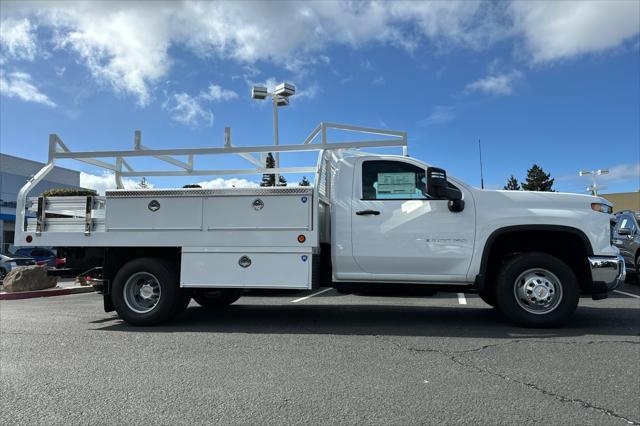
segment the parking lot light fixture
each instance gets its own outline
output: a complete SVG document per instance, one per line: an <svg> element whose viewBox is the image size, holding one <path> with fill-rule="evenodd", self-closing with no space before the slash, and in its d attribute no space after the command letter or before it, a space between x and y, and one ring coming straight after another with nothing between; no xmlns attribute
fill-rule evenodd
<svg viewBox="0 0 640 426"><path fill-rule="evenodd" d="M592 184L586 188L589 193L590 191L592 195L597 196L598 189L605 189L607 186L598 186L596 182L596 176L604 175L609 173L609 169L599 169L595 170L583 170L579 171L578 176L592 176Z"/></svg>
<svg viewBox="0 0 640 426"><path fill-rule="evenodd" d="M295 85L284 82L275 87L274 92L269 92L268 89L262 86L254 86L252 89L252 99L263 100L271 96L273 109L274 135L274 145L279 146L278 115L278 107L281 107L289 105L289 97L295 95ZM276 152L275 159L275 168L279 168L279 152ZM279 182L279 175L275 173L275 183Z"/></svg>

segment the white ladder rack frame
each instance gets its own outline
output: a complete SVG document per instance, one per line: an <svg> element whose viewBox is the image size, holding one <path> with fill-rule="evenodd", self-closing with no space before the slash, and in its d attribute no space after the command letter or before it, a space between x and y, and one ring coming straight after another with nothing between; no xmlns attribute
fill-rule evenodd
<svg viewBox="0 0 640 426"><path fill-rule="evenodd" d="M257 167L250 169L195 169L194 164L194 156L225 154L236 154L257 166L260 162L250 154L272 152L288 152L342 150L358 155L360 148L402 147L403 155L407 156L407 132L325 122L321 122L301 144L254 146L232 146L230 128L225 128L225 136L224 147L159 149L151 149L141 144L141 131L134 131L134 150L82 151L71 151L63 141L55 134L49 134L49 144L48 163L30 179L26 183L20 190L17 198L16 231L21 234L26 231L26 203L29 192L52 171L56 160L61 159L72 159L96 166L114 172L117 189L124 189L122 177L151 176L195 176L305 173L315 173L317 177L321 167L321 160L315 167L285 167L273 168ZM125 160L132 157L153 157L179 168L179 170L136 170ZM329 142L326 134L329 129L388 137L387 139L365 140L346 142ZM187 162L178 159L173 156L187 156ZM116 159L113 164L101 159ZM17 242L21 235L16 235Z"/></svg>

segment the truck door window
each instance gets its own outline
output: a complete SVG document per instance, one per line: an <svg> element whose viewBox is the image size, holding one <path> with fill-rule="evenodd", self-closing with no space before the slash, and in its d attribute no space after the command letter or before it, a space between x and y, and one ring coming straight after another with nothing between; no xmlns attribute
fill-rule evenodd
<svg viewBox="0 0 640 426"><path fill-rule="evenodd" d="M362 166L362 200L369 200L428 199L426 192L426 179L425 170L412 164L398 161L378 160L372 161L365 161Z"/></svg>

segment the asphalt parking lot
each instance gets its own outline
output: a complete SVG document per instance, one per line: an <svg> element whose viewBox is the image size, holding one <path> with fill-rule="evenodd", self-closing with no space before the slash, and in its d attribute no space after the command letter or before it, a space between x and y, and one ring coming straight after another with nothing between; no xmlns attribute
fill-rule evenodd
<svg viewBox="0 0 640 426"><path fill-rule="evenodd" d="M442 292L432 297L404 295L395 297L343 295L332 290L302 293L252 294L219 312L206 311L192 302L187 312L170 324L152 328L134 328L123 323L112 313L103 313L101 296L92 293L57 297L0 302L0 424L194 424L369 423L385 424L442 423L487 424L541 423L548 424L639 424L640 416L640 285L629 284L604 302L583 298L572 322L562 329L536 330L513 327L476 296Z"/></svg>

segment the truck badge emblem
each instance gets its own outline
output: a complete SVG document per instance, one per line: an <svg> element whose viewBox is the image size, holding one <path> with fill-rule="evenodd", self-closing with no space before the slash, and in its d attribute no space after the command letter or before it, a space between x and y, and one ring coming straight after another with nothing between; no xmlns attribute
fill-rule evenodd
<svg viewBox="0 0 640 426"><path fill-rule="evenodd" d="M306 203L307 202L307 198L308 197L305 196L301 197L301 199L302 203Z"/></svg>
<svg viewBox="0 0 640 426"><path fill-rule="evenodd" d="M247 256L243 256L239 259L238 263L242 268L246 268L250 266L252 262L251 263L251 259Z"/></svg>
<svg viewBox="0 0 640 426"><path fill-rule="evenodd" d="M264 202L260 199L255 199L252 203L252 205L253 209L257 211L261 210L264 206Z"/></svg>
<svg viewBox="0 0 640 426"><path fill-rule="evenodd" d="M153 212L154 212L160 209L160 203L156 200L152 200L148 205L148 209Z"/></svg>
<svg viewBox="0 0 640 426"><path fill-rule="evenodd" d="M302 255L301 258L303 262L306 262L308 260L308 256L306 255Z"/></svg>

